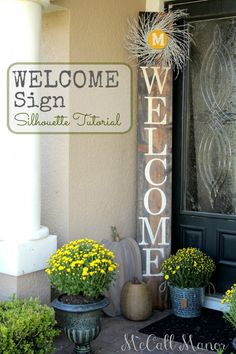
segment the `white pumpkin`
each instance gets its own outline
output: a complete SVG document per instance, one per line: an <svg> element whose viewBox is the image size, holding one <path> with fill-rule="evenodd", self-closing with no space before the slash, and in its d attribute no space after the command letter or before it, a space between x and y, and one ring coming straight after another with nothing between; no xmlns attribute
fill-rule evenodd
<svg viewBox="0 0 236 354"><path fill-rule="evenodd" d="M115 260L119 265L119 271L116 280L110 288L105 294L109 299L110 303L104 310L105 313L110 316L119 316L121 313L120 299L121 293L122 288L125 283L134 279L135 278L142 279L142 273L141 256L139 247L137 243L134 239L130 238L125 238L121 239L119 235L115 226L111 226L113 240L104 240L100 242L105 245L105 247L111 251L115 253Z"/></svg>

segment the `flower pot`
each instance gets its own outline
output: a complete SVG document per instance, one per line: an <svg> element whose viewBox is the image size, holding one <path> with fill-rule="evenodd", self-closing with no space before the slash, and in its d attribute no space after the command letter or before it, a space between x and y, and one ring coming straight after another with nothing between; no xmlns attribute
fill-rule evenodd
<svg viewBox="0 0 236 354"><path fill-rule="evenodd" d="M201 315L201 310L204 303L205 295L205 289L204 287L200 288L179 288L169 285L170 291L171 301L174 314L179 317L188 318L192 318L197 317Z"/></svg>
<svg viewBox="0 0 236 354"><path fill-rule="evenodd" d="M143 283L135 283L127 282L123 287L121 294L121 311L124 316L125 317L130 320L136 321L140 321L148 319L152 313L152 298L150 290L148 288L147 284Z"/></svg>
<svg viewBox="0 0 236 354"><path fill-rule="evenodd" d="M102 313L102 309L108 305L109 302L106 297L93 303L76 305L66 304L60 301L61 296L57 299L53 300L52 305L57 311L59 320L68 339L75 344L74 354L87 354L91 352L90 342L94 339L99 335L101 329L100 318Z"/></svg>
<svg viewBox="0 0 236 354"><path fill-rule="evenodd" d="M236 348L236 337L235 337L232 342L232 345L235 350Z"/></svg>

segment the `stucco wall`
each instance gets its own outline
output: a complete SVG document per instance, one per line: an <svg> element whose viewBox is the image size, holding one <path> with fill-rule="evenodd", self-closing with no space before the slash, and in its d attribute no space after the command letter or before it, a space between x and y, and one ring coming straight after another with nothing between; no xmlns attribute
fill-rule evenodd
<svg viewBox="0 0 236 354"><path fill-rule="evenodd" d="M60 245L69 239L69 135L41 135L41 194L42 198L41 215L42 224L48 226L51 234L58 234L58 244ZM70 57L69 47L70 21L70 16L69 11L59 11L59 12L44 14L42 24L41 57L41 61L46 62L68 62Z"/></svg>
<svg viewBox="0 0 236 354"><path fill-rule="evenodd" d="M72 238L87 235L96 239L110 238L110 225L115 224L123 237L135 237L136 211L136 123L134 119L134 126L129 133L116 135L91 135L83 136L79 135L71 137L70 142L70 194L74 196L70 200L70 222ZM71 33L70 40L72 61L99 62L127 62L128 54L123 47L124 39L127 27L127 17L137 15L138 11L145 9L145 0L130 1L118 0L104 0L94 1L80 0L71 2L73 9L71 13ZM133 99L134 109L134 117L136 117L136 83L134 80L134 95Z"/></svg>
<svg viewBox="0 0 236 354"><path fill-rule="evenodd" d="M134 124L130 133L114 135L75 135L67 137L43 137L42 163L43 167L42 208L42 222L50 227L50 231L57 233L61 236L60 243L69 239L80 238L85 236L99 240L110 237L110 225L115 224L123 237L135 237L136 221L136 82L136 69L134 65L133 70L134 75L133 90ZM138 12L145 10L145 0L100 0L96 1L80 0L58 0L53 3L66 7L69 11L65 14L61 13L45 15L43 20L44 26L44 42L42 50L42 60L65 60L64 56L68 48L66 34L69 28L70 61L79 62L128 62L128 54L123 46L124 39L127 28L127 17L132 16L137 16Z"/></svg>

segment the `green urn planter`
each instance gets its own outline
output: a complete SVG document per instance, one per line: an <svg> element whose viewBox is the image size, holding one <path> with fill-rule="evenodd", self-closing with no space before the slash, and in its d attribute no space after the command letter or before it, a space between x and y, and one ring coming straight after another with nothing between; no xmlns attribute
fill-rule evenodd
<svg viewBox="0 0 236 354"><path fill-rule="evenodd" d="M106 297L93 303L76 305L68 304L64 303L60 301L62 295L57 299L53 300L52 305L57 311L59 320L68 339L76 345L73 352L75 354L84 354L91 353L91 349L90 342L96 338L99 334L101 329L101 325L100 320L103 308L107 306L109 302Z"/></svg>

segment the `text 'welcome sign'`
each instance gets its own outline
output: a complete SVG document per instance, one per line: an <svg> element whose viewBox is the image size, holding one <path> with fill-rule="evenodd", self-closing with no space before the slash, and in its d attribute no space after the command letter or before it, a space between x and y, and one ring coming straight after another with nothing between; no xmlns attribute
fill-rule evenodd
<svg viewBox="0 0 236 354"><path fill-rule="evenodd" d="M163 281L162 275L160 271L163 260L167 258L170 253L171 227L171 184L172 162L172 72L170 67L140 67L138 77L138 229L138 240L142 255L143 269L143 275L154 291L154 296L157 300L159 284Z"/></svg>
<svg viewBox="0 0 236 354"><path fill-rule="evenodd" d="M126 64L28 64L18 63L11 66L8 71L8 126L11 131L17 133L123 133L128 131L131 127L131 120L132 116L131 107L131 70Z"/></svg>

